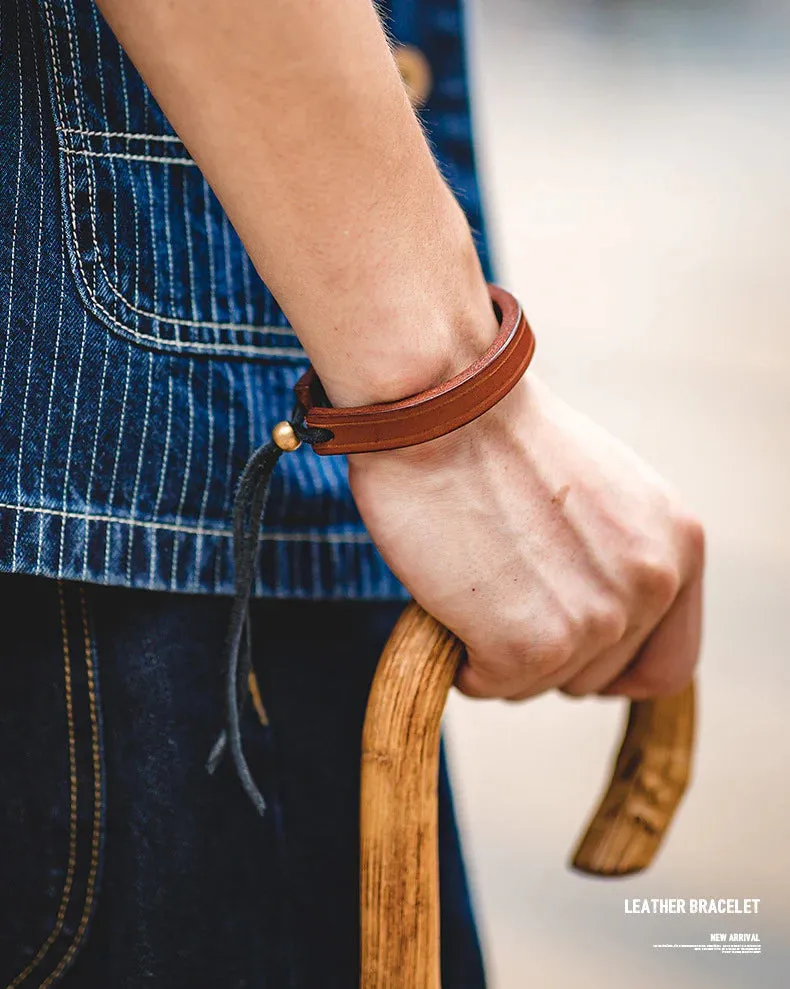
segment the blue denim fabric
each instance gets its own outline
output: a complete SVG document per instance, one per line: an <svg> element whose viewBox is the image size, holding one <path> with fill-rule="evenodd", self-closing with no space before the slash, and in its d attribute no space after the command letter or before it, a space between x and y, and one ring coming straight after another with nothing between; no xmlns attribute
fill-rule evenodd
<svg viewBox="0 0 790 989"><path fill-rule="evenodd" d="M236 481L248 457L292 407L292 387L307 359L276 301L256 273L214 195L90 0L5 0L0 6L0 471L0 570L149 589L225 593L232 592L231 509ZM306 449L284 459L274 476L255 588L256 596L401 599L407 596L369 539L350 496L344 459L318 458ZM392 37L424 51L435 80L422 120L441 168L465 209L475 233L486 277L492 278L475 170L465 67L463 16L458 0L395 0L381 11Z"/></svg>
<svg viewBox="0 0 790 989"><path fill-rule="evenodd" d="M245 751L270 807L265 818L258 817L226 760L213 778L204 769L205 758L221 724L223 684L218 662L228 609L225 600L2 575L3 635L0 645L0 855L0 985L17 989L141 989L351 989L358 984L359 764L362 716L375 663L402 605L396 602L255 601L252 607L256 667L269 718L266 728L249 704L244 717ZM484 977L444 763L440 779L440 862L443 989L484 989Z"/></svg>

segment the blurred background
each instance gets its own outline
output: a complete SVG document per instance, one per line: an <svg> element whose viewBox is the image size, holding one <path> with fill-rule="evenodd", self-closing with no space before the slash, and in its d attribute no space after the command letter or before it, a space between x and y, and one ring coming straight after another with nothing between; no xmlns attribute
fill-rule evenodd
<svg viewBox="0 0 790 989"><path fill-rule="evenodd" d="M622 728L622 704L548 697L517 706L452 697L448 725L451 758L493 989L612 987L721 989L790 986L790 230L790 0L750 0L692 3L681 0L470 0L467 11L479 161L499 278L520 297L540 339L534 368L568 401L619 435L678 486L708 525L709 563L696 777L657 864L644 876L605 883L568 872L568 855L597 798ZM624 898L665 897L760 897L758 917L625 916ZM654 949L653 943L708 942L711 931L758 931L764 948L760 957Z"/></svg>

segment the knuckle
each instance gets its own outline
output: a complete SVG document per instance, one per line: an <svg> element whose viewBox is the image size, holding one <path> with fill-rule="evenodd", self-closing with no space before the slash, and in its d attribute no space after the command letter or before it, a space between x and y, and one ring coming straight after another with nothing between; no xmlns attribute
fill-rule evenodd
<svg viewBox="0 0 790 989"><path fill-rule="evenodd" d="M559 670L564 663L557 653L548 647L541 647L540 649L531 652L527 661L529 671L532 678L536 679L540 679L551 676Z"/></svg>
<svg viewBox="0 0 790 989"><path fill-rule="evenodd" d="M617 598L612 597L591 604L588 610L587 627L587 635L595 641L607 646L616 644L623 638L628 624L628 617L625 608Z"/></svg>
<svg viewBox="0 0 790 989"><path fill-rule="evenodd" d="M681 583L681 578L678 566L667 560L658 560L650 561L647 574L648 584L652 598L662 606L668 606L677 596Z"/></svg>
<svg viewBox="0 0 790 989"><path fill-rule="evenodd" d="M559 667L565 664L573 655L582 630L581 623L566 617L551 627L545 643L549 664Z"/></svg>
<svg viewBox="0 0 790 989"><path fill-rule="evenodd" d="M650 600L663 608L668 606L676 597L681 585L681 576L678 562L671 557L667 547L647 546L642 547L631 568L633 590L639 598Z"/></svg>
<svg viewBox="0 0 790 989"><path fill-rule="evenodd" d="M705 529L700 519L696 515L688 514L681 519L680 528L684 541L691 553L692 563L700 569L705 559L706 540Z"/></svg>
<svg viewBox="0 0 790 989"><path fill-rule="evenodd" d="M574 650L575 634L570 623L566 620L556 620L545 626L541 634L526 651L525 663L529 668L531 674L536 678L550 677L556 673L566 664L573 654Z"/></svg>

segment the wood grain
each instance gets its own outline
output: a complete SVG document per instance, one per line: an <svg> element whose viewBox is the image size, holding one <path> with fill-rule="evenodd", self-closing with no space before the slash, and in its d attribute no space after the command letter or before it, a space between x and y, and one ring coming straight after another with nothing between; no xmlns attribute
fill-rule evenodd
<svg viewBox="0 0 790 989"><path fill-rule="evenodd" d="M462 650L459 641L413 602L406 607L383 652L369 697L363 736L361 802L361 989L440 989L437 802L440 721Z"/></svg>
<svg viewBox="0 0 790 989"><path fill-rule="evenodd" d="M363 732L361 798L361 989L440 989L438 834L438 771L441 716L463 651L460 641L413 602L407 605L385 646L371 689ZM694 685L674 697L632 704L624 737L610 784L574 856L573 865L578 870L601 876L625 875L649 866L688 783L694 728Z"/></svg>
<svg viewBox="0 0 790 989"><path fill-rule="evenodd" d="M622 743L608 787L572 858L572 866L579 871L600 876L621 876L640 871L649 866L667 831L689 781L694 737L695 705L695 688L693 683L675 696L632 703Z"/></svg>

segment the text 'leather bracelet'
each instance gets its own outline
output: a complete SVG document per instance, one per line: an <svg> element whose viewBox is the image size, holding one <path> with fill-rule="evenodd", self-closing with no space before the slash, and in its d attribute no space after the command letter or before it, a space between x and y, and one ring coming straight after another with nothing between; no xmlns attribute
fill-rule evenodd
<svg viewBox="0 0 790 989"><path fill-rule="evenodd" d="M332 437L312 443L314 452L324 455L375 452L417 445L447 434L473 421L500 401L523 375L531 360L535 344L534 337L518 302L513 295L498 286L489 284L488 288L500 326L496 339L478 360L450 380L411 397L399 401L349 408L334 408L328 402L320 381L312 367L300 378L295 387L296 397L305 414L305 424L311 428L327 431Z"/></svg>
<svg viewBox="0 0 790 989"><path fill-rule="evenodd" d="M466 425L490 409L512 389L527 369L534 351L534 337L516 299L504 289L490 283L489 292L501 328L487 351L468 368L443 384L401 401L343 409L332 408L312 367L295 384L296 402L291 418L273 427L271 440L252 453L239 480L234 505L234 595L224 649L226 673L226 723L209 756L207 767L213 773L228 747L241 784L261 815L267 807L244 756L241 738L241 712L254 682L249 604L252 593L262 524L272 473L282 453L294 451L305 441L321 455L373 452L411 446L432 440Z"/></svg>

